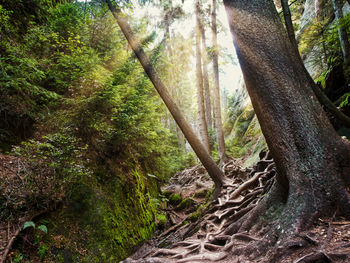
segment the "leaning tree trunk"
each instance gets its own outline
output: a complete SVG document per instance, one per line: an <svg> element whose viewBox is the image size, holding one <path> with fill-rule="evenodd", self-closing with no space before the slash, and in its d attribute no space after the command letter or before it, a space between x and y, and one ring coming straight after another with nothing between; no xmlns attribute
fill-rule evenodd
<svg viewBox="0 0 350 263"><path fill-rule="evenodd" d="M217 138L218 146L218 151L221 163L227 159L226 154L225 145L222 126L221 112L220 91L219 81L218 58L218 54L217 33L216 10L216 0L212 0L212 33L213 55L213 60L214 82L214 113L215 111L214 117L216 129Z"/></svg>
<svg viewBox="0 0 350 263"><path fill-rule="evenodd" d="M199 17L199 27L201 35L202 43L202 48L203 54L202 52L203 70L203 75L204 91L205 109L206 121L208 129L213 127L212 123L211 106L211 99L209 83L208 70L208 62L207 49L206 40L205 29L202 20L201 10L200 6L200 2L198 0L196 8L199 10L195 11L198 13Z"/></svg>
<svg viewBox="0 0 350 263"><path fill-rule="evenodd" d="M343 18L343 14L342 10L343 4L343 0L332 0L332 4L334 9L335 16L337 20L340 24L339 23L338 31L339 39L342 51L344 61L345 65L350 65L350 45L347 33L347 29L345 27L341 25L341 21Z"/></svg>
<svg viewBox="0 0 350 263"><path fill-rule="evenodd" d="M161 80L158 74L135 37L127 20L127 18L120 10L117 6L113 5L110 0L105 0L107 4L128 42L154 86L158 93L162 99L191 146L199 159L205 168L215 184L214 199L218 196L224 183L224 177L223 173L216 164L200 141L187 121L184 117L177 105L172 99L168 92L166 87Z"/></svg>
<svg viewBox="0 0 350 263"><path fill-rule="evenodd" d="M205 103L204 99L203 82L202 61L201 46L200 41L201 43L200 16L199 11L200 13L199 1L196 2L196 33L195 31L196 37L196 65L197 87L197 93L198 109L199 127L202 140L203 143L206 148L208 153L210 153L210 146L209 141L208 128L206 118Z"/></svg>
<svg viewBox="0 0 350 263"><path fill-rule="evenodd" d="M312 89L313 82L292 47L272 0L224 0L226 10L232 35L248 92L269 148L274 158L278 172L277 181L273 191L252 212L244 224L246 230L258 218L257 214L266 212L266 209L279 200L283 203L283 210L275 229L275 236L282 238L306 228L318 217L330 215L336 211L349 217L350 213L349 195L346 188L350 182L350 148L349 143L338 136L320 105Z"/></svg>

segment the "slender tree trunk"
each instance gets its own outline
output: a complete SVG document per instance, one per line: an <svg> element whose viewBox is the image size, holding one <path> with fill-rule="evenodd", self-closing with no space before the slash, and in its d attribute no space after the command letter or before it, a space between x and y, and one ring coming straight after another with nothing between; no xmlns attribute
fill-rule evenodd
<svg viewBox="0 0 350 263"><path fill-rule="evenodd" d="M221 163L227 159L224 139L222 127L221 109L220 94L219 78L218 59L218 54L217 33L216 10L216 0L212 0L212 43L214 51L213 52L213 60L214 82L214 111L216 131L218 146L218 151Z"/></svg>
<svg viewBox="0 0 350 263"><path fill-rule="evenodd" d="M211 109L212 109L211 102L211 97L209 81L208 66L207 46L205 41L205 37L206 39L204 27L202 27L202 39L203 59L203 77L204 83L205 101L206 119L208 128L212 128L213 127Z"/></svg>
<svg viewBox="0 0 350 263"><path fill-rule="evenodd" d="M350 65L350 45L347 33L347 29L343 26L339 25L338 31L339 39L342 51L344 61L345 65ZM340 20L343 19L343 14L342 10L343 4L343 0L332 0L332 3L337 21L340 23Z"/></svg>
<svg viewBox="0 0 350 263"><path fill-rule="evenodd" d="M338 136L320 105L312 89L313 81L306 71L302 62L296 54L294 49L286 34L272 0L224 0L225 5L234 42L246 85L263 133L276 164L278 172L277 184L283 196L284 207L278 223L279 228L275 228L277 235L284 237L307 228L317 217L329 215L336 211L349 217L350 213L349 195L346 189L350 183L350 144ZM260 204L253 211L261 210Z"/></svg>
<svg viewBox="0 0 350 263"><path fill-rule="evenodd" d="M200 13L199 1L197 0L196 5L196 64L197 86L197 91L198 109L199 125L202 141L209 154L210 152L210 148L208 130L206 119L205 105L204 102L203 79L202 64L201 43L200 45L201 39L200 23L200 18L199 11Z"/></svg>
<svg viewBox="0 0 350 263"><path fill-rule="evenodd" d="M349 127L350 123L350 118L340 111L329 99L316 84L314 84L312 80L311 86L321 104L325 106L330 113L336 118L344 125L348 127ZM293 49L297 58L303 63L303 62L300 56L297 43L295 39L295 35L288 4L288 0L281 0L285 21L287 31L289 39L293 47ZM309 75L307 72L306 68L304 66L304 69L307 75ZM326 53L325 55L325 60L326 58ZM326 50L325 48L322 49ZM310 79L311 81L311 76Z"/></svg>
<svg viewBox="0 0 350 263"><path fill-rule="evenodd" d="M204 92L205 106L205 110L207 126L208 128L212 128L213 127L212 123L211 106L211 98L209 82L208 71L208 59L207 52L206 37L204 25L203 26L202 19L201 10L199 0L196 8L200 9L197 11L199 15L199 25L201 36L202 42L202 46L203 74Z"/></svg>
<svg viewBox="0 0 350 263"><path fill-rule="evenodd" d="M284 17L285 21L285 24L289 39L291 43L296 50L298 50L298 45L296 41L293 24L292 21L291 14L288 2L288 0L281 0L281 3Z"/></svg>
<svg viewBox="0 0 350 263"><path fill-rule="evenodd" d="M170 20L169 13L168 11L167 13L165 9L166 14L164 18L165 28L165 37L166 45L168 56L169 61L171 65L169 70L170 72L170 80L171 84L170 89L171 96L176 100L178 101L177 87L174 83L175 75L173 71L173 63L172 59L173 55L173 51L170 43ZM175 131L178 139L179 148L185 151L185 142L184 137L180 129L176 125Z"/></svg>
<svg viewBox="0 0 350 263"><path fill-rule="evenodd" d="M177 105L170 96L165 86L161 80L158 74L135 37L128 23L127 18L120 10L117 6L113 5L110 0L105 0L114 17L141 64L154 86L178 125L184 134L189 143L200 160L215 184L214 198L217 198L224 182L224 176L222 172L215 163L198 138L189 124L184 117Z"/></svg>
<svg viewBox="0 0 350 263"><path fill-rule="evenodd" d="M343 125L349 128L350 128L350 118L339 110L321 89L322 88L316 85L312 85L313 90L318 99L322 105L324 105L331 114Z"/></svg>

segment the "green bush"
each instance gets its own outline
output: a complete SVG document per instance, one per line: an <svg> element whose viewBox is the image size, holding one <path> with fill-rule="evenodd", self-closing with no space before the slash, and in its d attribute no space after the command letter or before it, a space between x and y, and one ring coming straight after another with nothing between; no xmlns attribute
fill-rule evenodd
<svg viewBox="0 0 350 263"><path fill-rule="evenodd" d="M57 201L62 200L70 194L70 188L74 183L79 182L83 178L91 176L91 171L87 168L88 160L83 156L88 146L82 144L79 140L69 135L67 131L51 134L43 137L41 141L37 141L31 140L24 142L19 146L14 147L12 154L24 158L31 168L26 175L25 186L26 189L24 191L28 193L28 200L35 202L39 199L44 202L36 205L47 206L53 201Z"/></svg>

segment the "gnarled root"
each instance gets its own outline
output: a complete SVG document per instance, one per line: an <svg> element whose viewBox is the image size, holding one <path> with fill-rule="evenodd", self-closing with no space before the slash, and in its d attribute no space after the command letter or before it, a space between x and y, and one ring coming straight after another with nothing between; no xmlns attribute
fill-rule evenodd
<svg viewBox="0 0 350 263"><path fill-rule="evenodd" d="M213 262L222 260L235 255L238 262L243 257L253 263L259 256L259 262L280 262L282 257L286 257L300 248L307 249L307 255L299 258L297 262L317 262L317 260L332 260L332 256L344 256L341 252L333 254L322 248L317 250L315 248L321 246L319 241L303 233L318 217L325 216L326 209L319 204L325 193L313 191L310 193L307 183L315 184L310 177L305 180L305 188L298 186L298 192L293 188L290 194L289 184L276 173L276 169L270 154L262 154L262 160L252 169L239 169L232 160L222 168L233 178L231 184L224 185L222 191L217 200L210 205L203 217L191 225L184 237L190 237L185 240L174 244L166 249L156 249L156 253L143 260L149 260L163 258L163 262ZM325 204L334 213L341 201L348 208L338 209L342 214L346 214L349 207L349 195L339 188L328 190L334 201ZM135 261L139 262L153 262L151 261Z"/></svg>

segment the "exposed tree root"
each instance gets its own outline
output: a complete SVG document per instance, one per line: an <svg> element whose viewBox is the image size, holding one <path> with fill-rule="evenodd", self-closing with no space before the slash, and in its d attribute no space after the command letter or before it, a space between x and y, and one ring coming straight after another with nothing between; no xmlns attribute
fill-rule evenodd
<svg viewBox="0 0 350 263"><path fill-rule="evenodd" d="M146 258L150 260L162 258L166 258L172 262L186 262L219 261L227 257L229 248L236 244L244 245L250 242L261 240L258 238L250 235L244 232L237 233L233 235L223 232L228 229L232 222L236 222L248 215L256 206L259 201L270 189L272 185L275 172L275 167L273 162L270 158L269 154L265 154L264 158L252 169L242 169L234 163L233 159L223 166L223 168L231 182L224 185L221 193L217 200L211 203L208 207L207 213L197 222L186 226L180 223L171 227L157 238L167 237L171 233L178 232L180 229L187 228L187 232L184 237L190 233L192 236L184 241L175 243L169 248L165 249L155 249L155 252L142 257L136 262L144 262ZM198 166L190 169L185 170L183 174L179 175L173 179L172 185L181 183L181 187L183 194L188 189L193 181L186 178L190 173L190 177L197 176L202 172ZM165 189L171 192L171 187ZM125 262L135 262L129 260Z"/></svg>
<svg viewBox="0 0 350 263"><path fill-rule="evenodd" d="M19 234L23 226L24 225L19 225L21 226L16 228L18 229L14 231L16 232L11 233L11 236L9 232L7 235L9 237L10 237L7 242L7 244L2 254L2 256L0 260L1 263L5 262L5 261L12 246L16 238Z"/></svg>
<svg viewBox="0 0 350 263"><path fill-rule="evenodd" d="M314 252L316 253L311 253L306 255L302 257L293 263L314 263L318 262L331 263L332 261L328 256L326 253L322 252Z"/></svg>
<svg viewBox="0 0 350 263"><path fill-rule="evenodd" d="M297 259L293 258L293 262L347 262L350 254L350 248L339 248L334 251L328 251L326 247L329 240L333 238L332 231L332 222L328 223L328 229L325 233L328 239L320 240L302 231L313 223L318 216L318 205L314 206L314 210L305 207L303 203L298 203L287 198L286 190L281 186L273 161L268 153L261 156L262 160L251 169L240 169L232 159L222 167L232 183L224 185L220 197L208 206L204 214L197 222L186 225L179 224L166 231L161 236L168 236L171 232L175 234L182 229L183 242L176 240L165 248L153 247L152 252L143 255L133 256L125 262L157 262L161 259L165 262L242 262L259 262L280 262L284 258L293 255L299 251L303 251ZM300 218L300 220L292 223L290 218ZM195 173L195 168L186 172ZM293 216L290 211L297 211Z"/></svg>

